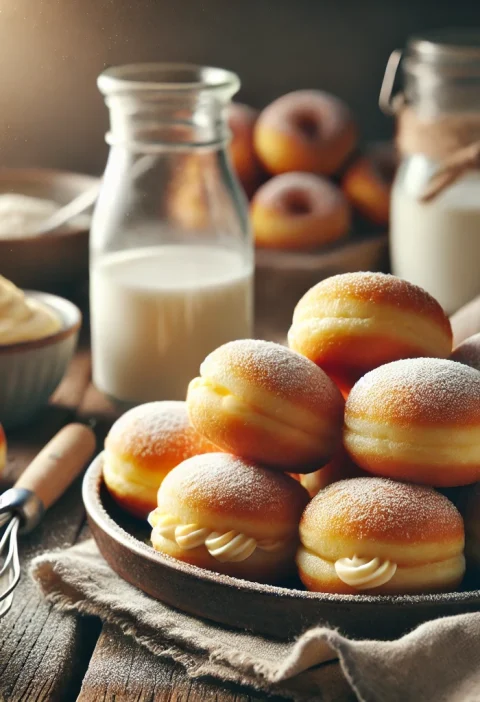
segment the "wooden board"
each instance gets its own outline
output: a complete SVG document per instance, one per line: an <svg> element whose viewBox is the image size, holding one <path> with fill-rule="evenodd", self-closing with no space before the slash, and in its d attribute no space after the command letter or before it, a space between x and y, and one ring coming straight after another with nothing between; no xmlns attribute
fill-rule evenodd
<svg viewBox="0 0 480 702"><path fill-rule="evenodd" d="M257 695L237 686L230 685L226 686L215 682L195 681L187 677L181 666L160 659L121 634L116 628L106 625L103 630L93 655L77 702L125 702L133 700L141 702L259 702L266 699L264 695ZM270 697L271 702L279 702L286 698Z"/></svg>

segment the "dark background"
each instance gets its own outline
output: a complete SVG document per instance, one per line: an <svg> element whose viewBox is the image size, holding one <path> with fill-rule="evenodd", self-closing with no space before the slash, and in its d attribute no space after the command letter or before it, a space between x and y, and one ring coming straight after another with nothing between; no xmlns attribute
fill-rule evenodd
<svg viewBox="0 0 480 702"><path fill-rule="evenodd" d="M411 33L448 26L480 26L480 0L97 0L0 0L0 165L43 165L97 173L102 170L107 152L102 138L107 124L107 112L95 86L96 76L106 65L145 60L190 61L224 66L239 72L243 85L239 98L260 107L281 94L294 89L314 87L334 92L347 100L356 113L364 138L370 140L390 135L393 124L379 112L377 97L386 61L392 48L403 46Z"/></svg>

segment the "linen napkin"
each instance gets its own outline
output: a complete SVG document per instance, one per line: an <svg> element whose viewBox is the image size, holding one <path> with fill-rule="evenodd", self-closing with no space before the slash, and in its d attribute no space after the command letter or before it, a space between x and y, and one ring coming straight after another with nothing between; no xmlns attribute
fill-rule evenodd
<svg viewBox="0 0 480 702"><path fill-rule="evenodd" d="M449 617L426 623L396 641L350 640L333 630L323 627L313 627L292 643L270 640L245 631L235 631L181 612L156 601L118 577L103 559L92 540L66 550L45 553L32 561L31 572L47 599L61 610L96 616L120 629L156 655L181 662L191 677L210 676L218 680L242 684L259 691L285 696L297 702L338 702L357 698L362 702L478 702L480 698L480 612Z"/></svg>

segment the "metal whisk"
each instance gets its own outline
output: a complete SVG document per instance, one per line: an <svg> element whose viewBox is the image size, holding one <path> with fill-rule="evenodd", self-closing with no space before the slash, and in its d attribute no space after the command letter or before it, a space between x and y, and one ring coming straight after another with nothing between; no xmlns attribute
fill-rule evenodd
<svg viewBox="0 0 480 702"><path fill-rule="evenodd" d="M62 429L44 448L27 468L13 487L0 495L0 533L4 530L0 540L0 618L6 614L11 607L14 590L19 581L21 572L18 548L18 535L31 531L40 521L44 512L62 495L94 453L96 444L95 435L91 429L81 424L70 424Z"/></svg>

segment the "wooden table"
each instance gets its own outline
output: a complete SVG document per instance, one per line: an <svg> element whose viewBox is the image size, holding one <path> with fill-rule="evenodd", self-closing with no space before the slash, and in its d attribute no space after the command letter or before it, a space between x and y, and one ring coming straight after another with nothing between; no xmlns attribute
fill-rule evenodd
<svg viewBox="0 0 480 702"><path fill-rule="evenodd" d="M77 699L81 702L107 700L165 701L170 700L241 702L266 699L236 686L222 687L213 682L198 682L190 680L178 665L160 660L111 626L101 626L98 620L60 614L44 601L26 573L30 558L44 550L69 546L89 536L81 497L79 480L47 514L41 525L29 536L22 539L21 549L23 573L10 613L0 621L0 701L5 702L44 700L66 702ZM62 426L74 419L94 422L100 445L115 415L113 410L93 387L90 374L91 369L89 348L85 345L77 353L68 372L50 405L32 425L8 434L8 459L6 472L2 478L1 490L9 486L33 457Z"/></svg>

